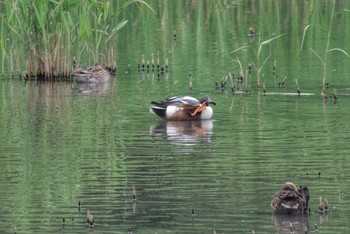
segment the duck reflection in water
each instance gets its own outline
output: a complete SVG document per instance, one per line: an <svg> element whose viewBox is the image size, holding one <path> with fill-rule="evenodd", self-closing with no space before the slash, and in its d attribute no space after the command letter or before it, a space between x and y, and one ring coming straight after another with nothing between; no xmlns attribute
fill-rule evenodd
<svg viewBox="0 0 350 234"><path fill-rule="evenodd" d="M193 145L199 142L210 142L212 137L213 131L213 124L212 120L196 120L194 121L163 121L159 123L159 124L155 126L151 126L150 131L150 135L157 138L162 138L167 140L175 144Z"/></svg>
<svg viewBox="0 0 350 234"><path fill-rule="evenodd" d="M73 87L73 90L75 94L83 95L86 94L105 94L109 92L110 86L109 82L104 82L106 83L77 83L75 87Z"/></svg>
<svg viewBox="0 0 350 234"><path fill-rule="evenodd" d="M278 214L274 213L272 216L272 221L274 229L279 233L284 233L288 234L293 233L309 233L308 230L310 230L309 227L309 216L307 215L298 215Z"/></svg>

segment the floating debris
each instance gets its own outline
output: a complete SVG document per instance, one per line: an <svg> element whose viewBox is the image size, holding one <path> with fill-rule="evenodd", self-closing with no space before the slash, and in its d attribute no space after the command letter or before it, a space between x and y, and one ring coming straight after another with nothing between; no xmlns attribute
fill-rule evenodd
<svg viewBox="0 0 350 234"><path fill-rule="evenodd" d="M265 95L275 95L290 96L312 96L316 94L314 93L295 93L279 92L266 92Z"/></svg>

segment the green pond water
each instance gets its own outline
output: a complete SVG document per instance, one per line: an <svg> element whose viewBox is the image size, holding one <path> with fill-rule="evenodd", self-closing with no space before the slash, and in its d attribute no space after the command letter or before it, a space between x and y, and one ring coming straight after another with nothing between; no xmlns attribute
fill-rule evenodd
<svg viewBox="0 0 350 234"><path fill-rule="evenodd" d="M0 233L156 233L262 233L345 233L349 230L350 132L350 95L349 58L338 50L327 53L327 82L331 85L326 91L329 97L336 88L338 99L324 101L321 95L323 71L323 64L310 48L324 57L327 44L327 33L333 6L332 1L311 0L307 1L194 1L147 1L154 9L156 14L141 6L130 6L122 15L130 21L119 33L116 48L118 59L118 74L107 84L101 87L79 86L73 82L26 82L4 78L0 82ZM148 111L150 102L169 96L189 94L189 74L192 74L192 95L198 97L209 95L216 103L213 120L198 122L165 122ZM273 216L270 203L275 193L287 180L309 188L311 213L309 217ZM350 1L337 1L331 30L329 48L340 48L350 53L350 13L343 9L350 9ZM231 94L229 78L225 90L214 85L230 73L239 75L238 58L246 71L250 62L254 65L248 79L249 95L238 93L244 86L235 80L235 94ZM234 53L229 53L243 46L250 46L256 50L262 41L285 34L261 48L260 65L269 57L261 72L261 84L266 83L266 94L257 87L256 57L252 49L247 48ZM144 55L146 63L154 52L155 61L159 52L161 66L168 59L169 72L158 75L157 71L139 72L136 67ZM319 198L328 199L329 209L328 214L318 214ZM91 211L95 219L95 227L90 231L86 226L86 210ZM255 38L248 38L248 30L252 25L256 31ZM310 25L301 48L300 47L305 26ZM286 77L284 89L277 85ZM296 78L302 94L297 96ZM136 201L133 200L133 185L136 191ZM276 70L273 74L273 64L276 59Z"/></svg>

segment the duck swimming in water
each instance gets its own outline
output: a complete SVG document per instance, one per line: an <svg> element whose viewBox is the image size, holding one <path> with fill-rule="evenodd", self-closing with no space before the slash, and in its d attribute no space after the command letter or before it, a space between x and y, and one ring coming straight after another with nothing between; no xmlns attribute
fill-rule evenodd
<svg viewBox="0 0 350 234"><path fill-rule="evenodd" d="M213 108L209 105L216 105L216 103L211 100L210 97L206 96L199 100L193 97L189 96L173 96L175 97L167 98L163 99L157 102L153 101L151 102L152 106L150 106L150 112L151 112L166 120L180 121L185 120L208 120L212 118L213 114Z"/></svg>
<svg viewBox="0 0 350 234"><path fill-rule="evenodd" d="M86 68L79 68L74 71L73 75L73 79L74 79L79 83L101 83L106 82L110 79L110 75L109 71L104 68L103 66L99 64L95 64L94 66Z"/></svg>
<svg viewBox="0 0 350 234"><path fill-rule="evenodd" d="M271 203L271 206L274 212L280 214L307 214L308 212L309 192L307 187L300 187L300 189L297 189L297 188L294 184L290 182L286 182L283 186L281 190L277 191Z"/></svg>

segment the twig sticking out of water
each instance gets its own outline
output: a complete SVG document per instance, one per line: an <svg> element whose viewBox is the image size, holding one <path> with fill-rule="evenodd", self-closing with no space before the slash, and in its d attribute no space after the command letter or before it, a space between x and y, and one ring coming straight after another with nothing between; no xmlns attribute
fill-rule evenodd
<svg viewBox="0 0 350 234"><path fill-rule="evenodd" d="M314 226L315 228L315 232L318 232L319 230L317 224L315 222Z"/></svg>
<svg viewBox="0 0 350 234"><path fill-rule="evenodd" d="M192 92L192 76L190 72L189 77L189 84L190 88L189 89L191 94Z"/></svg>
<svg viewBox="0 0 350 234"><path fill-rule="evenodd" d="M151 61L152 65L151 63L152 67L152 72L154 72L155 65L154 64L154 54L152 51L151 56Z"/></svg>
<svg viewBox="0 0 350 234"><path fill-rule="evenodd" d="M279 83L279 88L284 88L285 81L287 78L287 76L285 76L283 80Z"/></svg>
<svg viewBox="0 0 350 234"><path fill-rule="evenodd" d="M159 73L160 69L160 58L159 49L157 52L157 70Z"/></svg>
<svg viewBox="0 0 350 234"><path fill-rule="evenodd" d="M297 79L295 79L295 81L296 83L298 96L300 96L300 87Z"/></svg>
<svg viewBox="0 0 350 234"><path fill-rule="evenodd" d="M132 188L133 201L135 202L136 200L136 189L134 185Z"/></svg>
<svg viewBox="0 0 350 234"><path fill-rule="evenodd" d="M249 93L250 89L248 86L248 76L249 78L248 74L248 70L246 70L246 74L245 78L246 76L245 81L245 91L246 97ZM243 72L241 76L243 77Z"/></svg>
<svg viewBox="0 0 350 234"><path fill-rule="evenodd" d="M165 72L168 72L168 58L166 58L165 63Z"/></svg>
<svg viewBox="0 0 350 234"><path fill-rule="evenodd" d="M77 205L78 211L80 214L81 205L81 201L79 199L78 203L78 207Z"/></svg>
<svg viewBox="0 0 350 234"><path fill-rule="evenodd" d="M319 202L320 200L319 208L319 212L323 214L323 213L327 213L328 211L328 201L326 198L325 201L322 201L322 199L320 195Z"/></svg>
<svg viewBox="0 0 350 234"><path fill-rule="evenodd" d="M129 227L128 230L128 234L132 234L133 233L131 227Z"/></svg>
<svg viewBox="0 0 350 234"><path fill-rule="evenodd" d="M144 72L145 70L145 57L143 53L142 57L141 66L141 71Z"/></svg>
<svg viewBox="0 0 350 234"><path fill-rule="evenodd" d="M291 233L294 233L293 229L293 225L291 221L289 225L289 226L291 230Z"/></svg>
<svg viewBox="0 0 350 234"><path fill-rule="evenodd" d="M192 209L192 217L196 216L195 215L195 212L193 208Z"/></svg>
<svg viewBox="0 0 350 234"><path fill-rule="evenodd" d="M151 58L146 60L145 54L142 54L141 60L139 64L138 62L138 72L144 73L145 72L150 73L150 72L154 73L156 71L162 75L165 73L167 73L169 71L169 67L168 58L165 58L165 62L164 66L161 66L160 63L160 58L159 49L156 53L156 57L157 56L155 59L155 55L152 51L151 56ZM112 70L110 69L108 70L112 72ZM156 64L157 62L157 66Z"/></svg>
<svg viewBox="0 0 350 234"><path fill-rule="evenodd" d="M256 33L255 34L255 29L252 27L249 28L249 32L248 36L253 37L254 37Z"/></svg>
<svg viewBox="0 0 350 234"><path fill-rule="evenodd" d="M87 217L86 215L87 219L87 222L88 228L93 228L94 226L94 219L92 214L89 209L88 211L87 209Z"/></svg>
<svg viewBox="0 0 350 234"><path fill-rule="evenodd" d="M335 87L333 90L333 97L335 101L336 99L337 101L338 97Z"/></svg>
<svg viewBox="0 0 350 234"><path fill-rule="evenodd" d="M264 81L263 86L263 91L265 97L266 91L266 83Z"/></svg>
<svg viewBox="0 0 350 234"><path fill-rule="evenodd" d="M231 73L229 73L229 76L231 84L231 92L233 95L235 91L234 88L234 81Z"/></svg>

